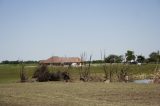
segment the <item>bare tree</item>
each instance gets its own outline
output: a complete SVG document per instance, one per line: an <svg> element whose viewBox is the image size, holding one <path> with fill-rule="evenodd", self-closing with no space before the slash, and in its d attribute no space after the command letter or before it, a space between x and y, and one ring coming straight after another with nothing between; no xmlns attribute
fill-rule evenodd
<svg viewBox="0 0 160 106"><path fill-rule="evenodd" d="M112 82L112 77L113 69L112 62L110 62L109 67L109 69L106 62L105 63L106 54L104 50L104 54L103 59L104 61L103 68L105 76L105 80L110 80L108 81ZM101 59L102 57L102 51L101 53Z"/></svg>
<svg viewBox="0 0 160 106"><path fill-rule="evenodd" d="M20 66L21 64L20 73L20 82L26 82L28 78L27 77L25 72L24 71L24 65L22 61L21 63Z"/></svg>
<svg viewBox="0 0 160 106"><path fill-rule="evenodd" d="M154 74L153 82L156 83L160 84L160 74L159 61L160 55L158 50L157 55L157 59L156 66L154 71L155 75Z"/></svg>
<svg viewBox="0 0 160 106"><path fill-rule="evenodd" d="M116 71L117 78L119 82L128 82L128 73L129 65L127 64L123 64L123 65L118 73L118 67Z"/></svg>
<svg viewBox="0 0 160 106"><path fill-rule="evenodd" d="M87 56L85 52L81 54L81 66L79 74L80 74L80 80L85 81L89 81L90 77L90 71L91 63L92 55L90 55L90 58L87 65Z"/></svg>
<svg viewBox="0 0 160 106"><path fill-rule="evenodd" d="M103 60L104 61L104 64L102 63L103 64L103 70L104 70L105 78L107 80L108 79L107 63L104 60L105 60L106 57L106 55L105 55L105 51L104 51L104 57L101 50L101 60ZM102 58L104 58L102 59ZM102 57L103 56L103 57Z"/></svg>
<svg viewBox="0 0 160 106"><path fill-rule="evenodd" d="M156 58L157 56L156 66L154 71L157 72L159 68L159 63L160 55L158 50L157 54Z"/></svg>

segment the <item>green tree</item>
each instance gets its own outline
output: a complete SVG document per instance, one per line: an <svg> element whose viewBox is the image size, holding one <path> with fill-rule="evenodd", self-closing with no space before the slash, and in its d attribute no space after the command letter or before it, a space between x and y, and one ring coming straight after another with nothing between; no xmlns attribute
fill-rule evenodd
<svg viewBox="0 0 160 106"><path fill-rule="evenodd" d="M108 63L118 63L122 62L123 58L122 60L122 56L119 56L117 55L112 54L110 55L106 58L105 57L105 62Z"/></svg>
<svg viewBox="0 0 160 106"><path fill-rule="evenodd" d="M9 61L7 60L0 62L3 64L9 64Z"/></svg>
<svg viewBox="0 0 160 106"><path fill-rule="evenodd" d="M149 62L155 62L155 63L160 60L160 56L159 51L157 52L152 52L149 56Z"/></svg>
<svg viewBox="0 0 160 106"><path fill-rule="evenodd" d="M126 54L125 52L126 60L128 62L132 60L136 60L135 59L134 51L132 51L128 50Z"/></svg>
<svg viewBox="0 0 160 106"><path fill-rule="evenodd" d="M123 56L121 55L119 56L118 57L115 62L117 63L121 63L123 60Z"/></svg>
<svg viewBox="0 0 160 106"><path fill-rule="evenodd" d="M138 55L137 58L137 62L142 63L145 61L145 57L141 55Z"/></svg>
<svg viewBox="0 0 160 106"><path fill-rule="evenodd" d="M99 64L104 63L104 60L93 60L92 63L95 64Z"/></svg>

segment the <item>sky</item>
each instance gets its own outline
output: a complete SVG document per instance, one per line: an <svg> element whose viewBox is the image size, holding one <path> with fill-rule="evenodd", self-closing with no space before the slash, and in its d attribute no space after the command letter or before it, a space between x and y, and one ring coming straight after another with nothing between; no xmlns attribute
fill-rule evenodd
<svg viewBox="0 0 160 106"><path fill-rule="evenodd" d="M79 57L82 52L86 52L87 56L92 55L93 59L101 59L101 51L105 51L106 55L113 54L124 55L127 50L131 50L135 52L136 55L143 55L147 57L151 52L160 50L160 0L0 0L0 61L7 60L39 60L46 59L52 56Z"/></svg>

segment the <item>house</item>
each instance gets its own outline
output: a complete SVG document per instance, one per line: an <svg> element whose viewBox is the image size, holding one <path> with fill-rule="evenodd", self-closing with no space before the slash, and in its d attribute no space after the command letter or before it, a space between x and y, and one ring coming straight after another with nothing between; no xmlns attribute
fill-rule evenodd
<svg viewBox="0 0 160 106"><path fill-rule="evenodd" d="M45 60L42 60L38 63L42 64L51 65L58 65L56 66L63 65L73 65L71 66L75 65L73 66L77 65L81 65L81 59L77 57L62 57L54 56L52 57L51 57Z"/></svg>

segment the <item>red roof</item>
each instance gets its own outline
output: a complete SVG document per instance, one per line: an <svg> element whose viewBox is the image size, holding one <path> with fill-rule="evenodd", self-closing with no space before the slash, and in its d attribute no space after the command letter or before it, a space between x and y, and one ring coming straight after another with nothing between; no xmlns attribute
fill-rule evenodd
<svg viewBox="0 0 160 106"><path fill-rule="evenodd" d="M77 57L62 57L55 56L51 57L46 60L41 60L40 63L77 63L81 62L81 59Z"/></svg>

